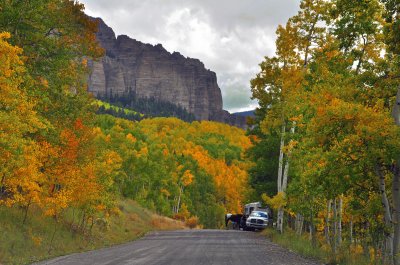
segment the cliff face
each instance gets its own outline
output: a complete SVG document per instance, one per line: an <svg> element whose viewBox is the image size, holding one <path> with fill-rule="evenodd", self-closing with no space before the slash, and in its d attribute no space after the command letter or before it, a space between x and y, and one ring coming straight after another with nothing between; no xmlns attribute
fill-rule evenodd
<svg viewBox="0 0 400 265"><path fill-rule="evenodd" d="M116 37L112 29L105 24L102 20L98 18L99 24L99 29L97 36L99 43L106 50L106 54L100 61L90 62L92 70L89 81L89 90L97 97L124 96L128 97L133 95L138 98L154 98L158 100L170 102L186 109L189 113L193 113L197 120L211 120L228 123L240 127L245 127L245 119L234 117L222 109L222 98L220 89L217 83L217 78L215 73L205 68L203 63L196 59L186 58L179 53L175 52L171 54L159 44L154 46L149 44L145 44L124 35Z"/></svg>

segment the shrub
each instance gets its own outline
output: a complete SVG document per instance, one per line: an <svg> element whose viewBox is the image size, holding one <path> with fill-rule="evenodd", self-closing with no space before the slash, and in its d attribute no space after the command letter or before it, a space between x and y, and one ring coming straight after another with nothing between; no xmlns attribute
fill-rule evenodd
<svg viewBox="0 0 400 265"><path fill-rule="evenodd" d="M186 226L187 226L191 229L196 228L198 225L199 220L197 216L193 216L189 218L186 221Z"/></svg>

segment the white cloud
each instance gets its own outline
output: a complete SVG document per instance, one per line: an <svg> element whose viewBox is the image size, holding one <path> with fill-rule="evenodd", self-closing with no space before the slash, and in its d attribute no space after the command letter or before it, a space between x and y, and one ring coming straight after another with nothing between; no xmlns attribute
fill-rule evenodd
<svg viewBox="0 0 400 265"><path fill-rule="evenodd" d="M164 38L166 41L163 45L170 50L178 51L184 54L193 54L200 58L215 58L216 56L213 46L218 40L218 33L207 22L207 18L205 14L199 14L199 12L194 13L188 8L176 10L166 17L165 32ZM181 44L185 44L184 48Z"/></svg>
<svg viewBox="0 0 400 265"><path fill-rule="evenodd" d="M287 19L298 11L299 0L157 0L121 0L117 1L101 0L82 0L86 7L86 11L90 16L100 17L119 35L124 34L143 42L154 44L161 43L169 52L177 51L186 56L200 59L206 67L216 72L223 97L225 110L233 111L249 109L256 107L256 102L250 100L251 95L249 82L259 70L258 65L266 55L273 56L275 49L275 31L278 24L286 23Z"/></svg>

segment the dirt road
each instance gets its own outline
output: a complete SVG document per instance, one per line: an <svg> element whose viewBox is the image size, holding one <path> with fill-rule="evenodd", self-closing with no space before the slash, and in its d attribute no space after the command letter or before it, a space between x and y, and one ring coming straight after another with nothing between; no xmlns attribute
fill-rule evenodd
<svg viewBox="0 0 400 265"><path fill-rule="evenodd" d="M256 265L260 264L281 265L291 264L302 265L317 265L318 263L303 258L298 255L280 247L266 239L260 233L229 230L181 230L183 231L161 232L154 232L137 241L109 248L83 253L65 256L42 262L36 264L61 265L98 265L120 265L142 264L145 265L209 265L213 264L218 265L222 264L247 265Z"/></svg>

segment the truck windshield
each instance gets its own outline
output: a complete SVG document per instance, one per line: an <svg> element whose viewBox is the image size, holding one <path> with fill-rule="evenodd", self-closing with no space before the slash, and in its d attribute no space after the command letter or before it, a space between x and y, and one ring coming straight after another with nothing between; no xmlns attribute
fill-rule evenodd
<svg viewBox="0 0 400 265"><path fill-rule="evenodd" d="M261 217L268 218L268 217L267 213L261 212L252 212L251 216L256 217Z"/></svg>

